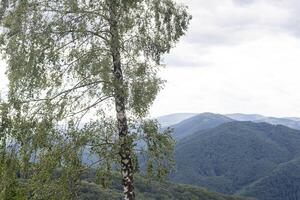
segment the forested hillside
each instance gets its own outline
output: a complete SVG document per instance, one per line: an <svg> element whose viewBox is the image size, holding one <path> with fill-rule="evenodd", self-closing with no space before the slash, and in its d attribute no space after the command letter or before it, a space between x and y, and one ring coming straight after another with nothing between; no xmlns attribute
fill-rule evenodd
<svg viewBox="0 0 300 200"><path fill-rule="evenodd" d="M230 194L238 193L244 189L249 188L240 194L258 197L263 200L269 195L276 194L271 190L276 190L278 194L285 194L285 192L292 194L297 198L300 198L298 192L300 188L300 180L283 166L294 167L296 172L299 166L296 161L290 162L298 156L300 152L300 131L279 125L272 125L265 123L241 122L236 121L223 124L215 128L198 131L190 136L184 138L177 143L175 150L175 157L177 170L172 176L173 180L180 182L199 185L221 192ZM277 199L285 200L278 195ZM263 194L266 194L263 198Z"/></svg>
<svg viewBox="0 0 300 200"><path fill-rule="evenodd" d="M269 176L264 177L246 187L246 188L239 192L240 195L251 196L258 198L256 199L269 200L298 200L300 197L300 157L292 160L288 162L281 164L277 167L272 172Z"/></svg>

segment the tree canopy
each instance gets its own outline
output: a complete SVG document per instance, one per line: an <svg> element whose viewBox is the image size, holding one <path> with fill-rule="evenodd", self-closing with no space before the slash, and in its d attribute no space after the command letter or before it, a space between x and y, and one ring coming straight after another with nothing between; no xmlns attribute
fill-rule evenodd
<svg viewBox="0 0 300 200"><path fill-rule="evenodd" d="M136 169L137 152L147 152L147 171L152 173L154 168L158 176L166 175L171 162L170 157L174 143L170 136L170 131L159 133L159 128L156 122L149 120L143 120L164 82L156 75L161 66L162 56L170 51L186 31L191 18L185 6L179 5L172 0L102 0L98 1L88 0L6 0L1 2L0 15L1 26L0 47L8 66L7 73L9 80L8 108L10 125L4 141L14 138L11 143L18 146L17 154L21 154L22 162L16 161L25 170L20 172L24 178L30 177L30 180L49 182L49 190L54 171L62 170L59 176L64 184L71 171L80 169L83 164L81 155L85 153L97 155L97 165L104 184L112 169L120 167L122 172L125 199L134 199L133 184L133 173ZM72 181L64 188L69 191L76 183L77 177ZM35 181L31 186L29 194L37 194L39 189L34 187ZM31 169L40 173L31 173ZM79 172L70 174L79 176ZM33 156L39 158L33 161Z"/></svg>

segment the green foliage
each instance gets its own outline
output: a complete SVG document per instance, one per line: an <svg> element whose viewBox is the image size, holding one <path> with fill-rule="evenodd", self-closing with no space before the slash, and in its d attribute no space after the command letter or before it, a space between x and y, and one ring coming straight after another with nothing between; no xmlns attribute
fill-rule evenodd
<svg viewBox="0 0 300 200"><path fill-rule="evenodd" d="M119 38L115 42L110 29L111 23L109 5L109 1L104 0L95 2L89 1L38 1L34 0L22 1L7 0L11 11L5 13L1 24L6 31L0 35L3 39L2 50L7 59L8 65L8 74L10 82L10 94L20 100L26 102L39 99L49 100L51 104L55 104L53 112L59 115L61 109L65 115L74 114L90 106L95 110L101 110L101 106L96 106L101 102L114 96L115 88L112 70L112 48L116 42L119 44L125 91L127 91L127 109L138 116L145 116L156 95L161 88L163 81L157 77L157 72L161 66L160 61L162 55L168 52L185 32L191 18L184 6L177 5L172 0L114 1L115 8L114 12L118 25ZM35 108L39 105L30 106Z"/></svg>
<svg viewBox="0 0 300 200"><path fill-rule="evenodd" d="M82 127L78 127L71 121L66 125L58 125L46 118L37 121L29 118L21 117L21 113L7 104L3 103L1 109L1 141L0 190L3 199L76 199L80 185L80 177L90 168L94 168L97 173L95 182L99 184L104 188L109 188L112 183L112 171L120 168L118 152L120 148L116 123L113 118L103 118L93 122L87 123ZM159 133L159 124L155 121L148 120L144 121L132 121L130 137L135 158L134 160L136 172L139 165L137 157L141 153L146 156L156 166L148 177L151 178L157 177L161 179L165 178L169 169L173 166L173 161L172 156L174 143L169 131ZM137 145L142 143L146 145Z"/></svg>
<svg viewBox="0 0 300 200"><path fill-rule="evenodd" d="M73 199L75 188L78 184L77 181L79 177L79 171L82 167L79 157L79 150L82 146L81 138L69 137L74 135L74 130L70 129L62 135L55 128L48 120L42 118L40 122L30 120L20 116L20 112L14 110L9 113L11 115L5 115L6 112L1 112L2 121L1 132L5 138L1 140L3 144L0 154L1 163L0 170L0 189L1 199ZM54 177L59 169L59 178ZM6 104L2 104L2 108L6 106Z"/></svg>
<svg viewBox="0 0 300 200"><path fill-rule="evenodd" d="M0 194L0 199L6 200L15 199L19 200L23 200L27 199L25 197L23 188L22 183L20 183L17 176L16 171L18 168L18 163L16 157L15 159L15 155L6 153L7 154L1 154L0 165L0 189L1 187Z"/></svg>
<svg viewBox="0 0 300 200"><path fill-rule="evenodd" d="M165 178L169 173L170 167L174 166L173 154L173 150L175 142L172 138L171 134L171 130L167 129L162 134L157 134L160 128L157 122L148 120L141 127L145 134L145 138L144 140L146 144L146 149L143 149L141 153L146 152L146 164L147 168L146 173L148 177L157 177L161 179ZM156 174L153 173L156 172Z"/></svg>
<svg viewBox="0 0 300 200"><path fill-rule="evenodd" d="M120 154L132 157L137 171L138 165L136 152L141 151L146 154L158 177L166 177L172 163L170 158L174 143L168 131L159 134L157 123L143 120L164 82L156 75L161 67L161 57L171 49L186 31L191 17L184 6L178 5L173 0L115 0L86 1L68 0L57 1L41 0L7 0L2 2L0 9L0 39L0 49L8 64L7 74L9 79L8 114L1 112L1 117L8 118L9 125L1 131L3 148L10 153L14 151L9 146L14 147L17 166L13 173L19 173L24 182L25 198L38 199L75 199L80 175L87 167L97 167L99 181L103 186L108 187L112 169L120 169ZM96 159L86 163L82 161L84 154L88 154ZM110 117L112 108L116 109L118 121ZM136 126L129 134L127 128L127 121ZM141 146L136 145L142 141L147 146L142 146L143 150L138 150ZM128 120L125 111L129 116Z"/></svg>

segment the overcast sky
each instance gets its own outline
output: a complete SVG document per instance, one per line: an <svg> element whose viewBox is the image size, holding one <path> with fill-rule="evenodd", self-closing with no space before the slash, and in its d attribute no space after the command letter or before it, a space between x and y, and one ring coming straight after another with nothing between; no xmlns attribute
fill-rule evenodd
<svg viewBox="0 0 300 200"><path fill-rule="evenodd" d="M189 6L189 10L193 17L188 33L165 59L166 69L162 70L161 75L167 82L165 89L160 92L151 110L151 116L158 116L173 113L186 112L247 113L255 113L273 116L291 116L300 117L300 11L300 0L295 0L176 0ZM0 62L0 75L4 70L4 64ZM3 84L3 75L1 81Z"/></svg>
<svg viewBox="0 0 300 200"><path fill-rule="evenodd" d="M172 113L182 112L251 113L257 113L272 116L300 116L300 0L294 0L177 0L189 6L193 19L188 33L166 59L167 68L162 71L161 76L168 81L164 90L160 92L151 110L152 117Z"/></svg>

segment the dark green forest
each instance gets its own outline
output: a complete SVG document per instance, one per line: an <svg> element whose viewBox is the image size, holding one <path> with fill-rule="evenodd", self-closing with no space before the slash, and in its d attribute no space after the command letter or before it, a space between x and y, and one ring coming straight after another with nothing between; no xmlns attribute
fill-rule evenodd
<svg viewBox="0 0 300 200"><path fill-rule="evenodd" d="M250 196L265 200L279 199L282 200L289 199L293 200L299 198L299 194L300 184L298 174L299 169L300 141L300 130L291 129L282 125L273 125L265 123L256 122L245 122L233 121L209 129L197 131L190 135L178 141L175 148L176 172L171 175L171 180L178 182L199 185L223 193ZM192 121L200 117L203 114L194 117L187 121ZM203 119L198 121L198 128L203 123ZM220 119L216 114L216 122ZM179 124L186 124L184 121Z"/></svg>

